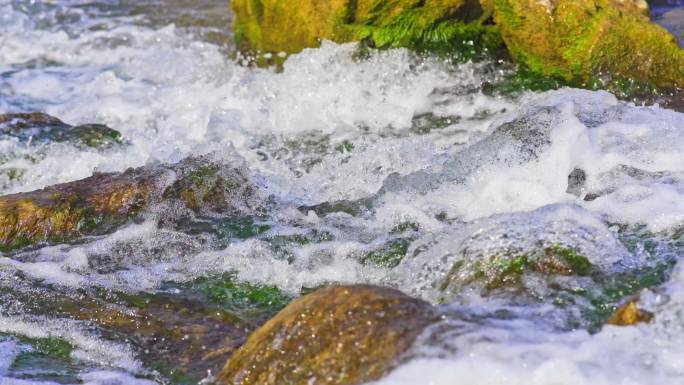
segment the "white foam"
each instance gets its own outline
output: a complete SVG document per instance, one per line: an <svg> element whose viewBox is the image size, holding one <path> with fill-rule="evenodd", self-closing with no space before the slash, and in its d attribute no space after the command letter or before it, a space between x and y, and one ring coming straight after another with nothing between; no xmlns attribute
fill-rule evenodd
<svg viewBox="0 0 684 385"><path fill-rule="evenodd" d="M454 381L477 385L511 384L606 385L614 384L629 385L653 384L666 385L680 383L684 377L684 362L680 359L684 353L683 335L684 323L681 312L684 277L681 271L666 285L670 299L655 308L655 323L626 327L606 326L599 333L591 335L584 331L577 331L565 333L548 333L534 324L519 321L491 326L476 326L444 343L452 347L451 353L442 352L440 356L424 356L414 359L395 370L385 378L371 384L378 385L406 385L410 384L451 385Z"/></svg>
<svg viewBox="0 0 684 385"><path fill-rule="evenodd" d="M49 319L41 317L25 318L0 316L0 332L16 334L32 338L61 338L73 344L75 349L70 355L75 359L99 365L117 367L135 373L141 372L142 368L141 364L135 359L130 347L102 339L84 330L83 323L66 319Z"/></svg>

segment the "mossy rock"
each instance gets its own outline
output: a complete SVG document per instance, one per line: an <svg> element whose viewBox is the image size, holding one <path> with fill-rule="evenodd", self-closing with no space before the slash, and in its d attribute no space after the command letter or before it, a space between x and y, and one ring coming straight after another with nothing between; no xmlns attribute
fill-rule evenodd
<svg viewBox="0 0 684 385"><path fill-rule="evenodd" d="M459 260L453 266L440 285L440 291L446 294L453 291L458 291L465 286L481 287L482 294L487 295L494 292L511 291L519 294L527 291L522 279L526 274L530 274L551 279L558 276L588 276L596 269L587 258L581 255L577 251L557 245L553 245L545 248L540 252L532 252L528 254L511 255L499 254Z"/></svg>
<svg viewBox="0 0 684 385"><path fill-rule="evenodd" d="M103 149L118 145L123 144L122 135L117 131L101 124L88 124L73 126L65 123L59 119L44 113L33 112L26 113L0 114L0 135L11 136L30 143L61 142L69 143L77 147Z"/></svg>
<svg viewBox="0 0 684 385"><path fill-rule="evenodd" d="M488 0L483 3L484 8L491 10L511 56L519 63L533 73L564 80L572 85L596 88L596 84L620 91L626 87L654 87L667 89L684 86L684 53L673 36L661 27L649 22L647 3L640 0L619 1L615 0L555 0L547 1L525 0Z"/></svg>
<svg viewBox="0 0 684 385"><path fill-rule="evenodd" d="M430 305L420 300L409 297L393 289L364 285L329 286L302 297L294 301L249 337L248 341L231 358L218 376L217 383L222 384L261 384L288 384L292 385L318 383L341 385L359 384L380 378L400 362L403 355L426 326L436 321L438 317Z"/></svg>
<svg viewBox="0 0 684 385"><path fill-rule="evenodd" d="M162 198L167 201L172 200L177 201L197 214L205 215L242 216L247 213L264 214L265 208L260 206L257 200L258 194L256 188L251 182L242 168L236 165L226 164L222 161L213 160L208 157L190 157L171 167L176 176L174 182L163 191Z"/></svg>
<svg viewBox="0 0 684 385"><path fill-rule="evenodd" d="M392 47L406 47L422 50L459 54L467 59L497 54L503 46L498 29L486 22L488 18L477 1L469 0L334 0L330 1L302 0L236 0L231 2L236 16L234 26L236 39L241 50L264 53L295 53L307 48L318 47L322 39L340 43L365 40L370 46L381 48Z"/></svg>
<svg viewBox="0 0 684 385"><path fill-rule="evenodd" d="M362 264L367 265L389 268L395 268L403 259L405 257L411 242L411 239L404 239L400 238L392 241L380 248L372 251L362 256L359 260Z"/></svg>
<svg viewBox="0 0 684 385"><path fill-rule="evenodd" d="M292 298L275 287L239 281L230 273L181 283L166 282L155 292L136 292L128 293L96 288L72 290L44 284L19 277L11 282L11 286L0 286L0 304L21 303L22 311L32 316L69 319L86 322L88 327L107 340L123 342L132 347L145 367L157 371L154 377L159 383L186 384L198 384L209 372L218 373L228 359L246 340L248 335L287 305ZM80 365L69 357L75 346L60 337L37 339L17 335L9 336L34 347L34 354ZM26 357L28 364L32 357Z"/></svg>
<svg viewBox="0 0 684 385"><path fill-rule="evenodd" d="M41 190L4 196L0 197L0 251L9 251L42 242L62 242L82 236L104 234L117 228L145 212L155 212L160 216L160 226L172 226L183 217L196 214L239 217L262 214L265 209L260 205L256 189L241 169L204 157L190 157L174 165L145 166L120 173L97 173L88 178L45 188Z"/></svg>
<svg viewBox="0 0 684 385"><path fill-rule="evenodd" d="M99 173L83 180L62 184L31 192L9 195L0 197L0 251L7 251L42 241L60 241L82 235L103 232L126 222L129 216L137 212L146 204L159 175L138 170L129 170L121 174Z"/></svg>

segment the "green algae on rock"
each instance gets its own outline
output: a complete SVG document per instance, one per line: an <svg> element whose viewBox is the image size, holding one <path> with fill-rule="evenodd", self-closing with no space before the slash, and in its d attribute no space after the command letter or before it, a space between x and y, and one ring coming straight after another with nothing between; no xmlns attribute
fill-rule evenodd
<svg viewBox="0 0 684 385"><path fill-rule="evenodd" d="M484 295L496 290L503 290L524 291L523 276L527 274L533 274L545 277L564 276L588 276L594 268L587 258L579 254L574 250L557 245L553 245L543 249L543 253L535 253L515 255L496 255L457 261L446 276L440 287L440 291L446 293L457 290L466 285L472 285L481 286Z"/></svg>
<svg viewBox="0 0 684 385"><path fill-rule="evenodd" d="M598 84L619 90L641 84L661 88L684 87L684 52L677 43L676 39L661 27L649 22L647 4L640 0L621 1L609 0L555 0L542 2L533 0L489 0L483 3L484 8L493 10L494 22L498 25L511 57L531 72L564 80L570 84L593 88Z"/></svg>
<svg viewBox="0 0 684 385"><path fill-rule="evenodd" d="M101 149L123 144L123 138L119 132L101 124L88 124L72 126L63 122L59 119L44 113L35 112L31 113L0 114L0 135L11 136L30 143L53 142L66 142L78 147L87 147Z"/></svg>
<svg viewBox="0 0 684 385"><path fill-rule="evenodd" d="M677 41L668 31L650 21L648 6L644 0L557 0L541 2L533 0L485 0L481 2L470 0L402 0L390 1L368 0L341 0L322 2L303 0L295 2L280 0L237 0L232 2L236 17L233 27L240 51L266 54L255 59L260 63L281 62L285 56L272 53L296 53L305 48L318 47L324 38L339 43L363 40L366 46L381 48L400 47L454 56L465 60L499 56L507 50L511 58L520 65L520 70L532 76L515 77L502 85L505 89L523 87L533 79L532 88L548 89L567 85L593 89L606 88L625 97L646 96L666 90L684 87L684 53Z"/></svg>
<svg viewBox="0 0 684 385"><path fill-rule="evenodd" d="M99 173L82 180L49 187L41 190L4 196L0 198L0 250L7 251L43 241L59 241L81 235L104 232L127 221L128 217L136 213L147 203L157 175L130 170L120 174L105 174Z"/></svg>
<svg viewBox="0 0 684 385"><path fill-rule="evenodd" d="M247 342L230 359L218 377L218 384L254 384L300 384L321 383L343 385L359 384L379 378L396 365L424 328L438 319L435 311L429 304L392 289L366 285L330 286L313 292L294 301L249 337Z"/></svg>
<svg viewBox="0 0 684 385"><path fill-rule="evenodd" d="M410 239L402 239L400 238L389 242L380 248L372 251L366 254L358 260L362 263L362 264L388 268L392 268L397 266L405 256L411 241Z"/></svg>
<svg viewBox="0 0 684 385"><path fill-rule="evenodd" d="M165 209L157 209L161 226L172 225L181 218L196 215L225 215L234 216L259 215L264 209L259 205L255 188L239 167L235 167L204 157L186 158L176 165L145 166L120 173L97 173L87 179L56 185L40 190L0 197L0 251L8 251L41 242L61 242L81 236L107 233L124 224L144 211L150 211L159 206Z"/></svg>
<svg viewBox="0 0 684 385"><path fill-rule="evenodd" d="M460 55L465 59L496 55L503 46L497 27L486 23L489 15L483 12L478 2L470 0L400 0L392 1L370 0L345 0L325 1L303 0L295 2L282 0L236 0L231 2L236 16L234 26L236 39L241 50L263 53L295 53L307 48L319 46L322 38L340 43L364 40L371 46L380 48L401 47Z"/></svg>
<svg viewBox="0 0 684 385"><path fill-rule="evenodd" d="M198 278L187 282L164 282L156 292L123 292L100 288L70 289L34 281L18 274L10 283L0 281L0 304L10 309L15 303L31 317L84 322L89 329L105 340L130 344L145 367L157 372L150 375L160 383L183 384L197 384L210 372L218 373L233 352L244 343L249 333L260 326L290 302L292 298L275 287L240 281L231 273ZM32 349L19 359L25 364L48 359L56 360L57 366L79 366L85 364L70 354L74 349L82 349L78 340L71 340L69 334L53 336L49 338L29 338L20 333L0 334L0 341L4 337L16 339L23 344L31 345Z"/></svg>

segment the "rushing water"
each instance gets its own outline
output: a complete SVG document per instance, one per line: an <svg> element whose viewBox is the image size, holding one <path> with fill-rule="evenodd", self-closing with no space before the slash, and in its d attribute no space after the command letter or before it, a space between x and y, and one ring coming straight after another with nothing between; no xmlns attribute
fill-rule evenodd
<svg viewBox="0 0 684 385"><path fill-rule="evenodd" d="M13 136L0 136L0 193L23 192L86 177L97 171L122 171L128 167L177 161L201 153L245 168L271 209L261 224L246 223L247 233L218 240L215 234L158 227L153 217L127 226L109 235L0 256L0 383L149 384L174 380L149 364L145 347L108 332L83 318L63 317L41 304L66 293L160 293L172 299L189 282L229 274L237 281L278 287L287 297L328 282L367 282L388 285L441 306L445 320L424 333L407 361L379 384L684 384L684 270L676 265L684 255L684 113L620 102L609 93L570 89L499 97L483 90L508 71L495 63L454 63L394 49L359 58L356 46L330 44L289 57L282 72L238 65L230 56L229 13L222 1L0 1L0 113L42 110L71 124L100 123L120 131L126 142L106 149L85 148L62 142L31 143ZM510 289L498 289L496 272L467 270L490 256L522 255L532 259L563 249L582 254L593 272L586 276L526 274ZM600 326L608 310L643 286L641 305L656 315L653 323L624 328ZM47 354L33 354L37 341L52 341ZM467 267L454 277L453 265ZM70 347L58 360L62 343Z"/></svg>

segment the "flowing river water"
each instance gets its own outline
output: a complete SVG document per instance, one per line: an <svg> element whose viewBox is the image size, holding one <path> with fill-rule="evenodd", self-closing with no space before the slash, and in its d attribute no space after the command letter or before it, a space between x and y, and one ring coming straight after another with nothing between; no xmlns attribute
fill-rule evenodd
<svg viewBox="0 0 684 385"><path fill-rule="evenodd" d="M105 235L0 255L0 384L152 384L209 382L220 364L202 364L217 346L239 344L245 336L210 317L236 317L248 330L270 316L291 298L328 282L371 283L391 286L439 306L444 320L422 334L405 361L377 384L660 384L684 384L684 147L684 113L620 101L607 92L572 89L504 94L486 90L511 70L498 63L463 63L416 55L401 49L359 55L357 46L330 44L289 57L282 70L249 68L231 59L230 10L223 1L0 0L0 113L42 111L71 124L102 123L122 133L122 143L102 148L0 135L0 192L7 195L88 177L94 172L118 171L147 164L174 163L198 154L239 167L258 188L254 198L268 206L267 215L243 219L221 218L174 228L160 227L153 215ZM653 322L629 327L601 326L619 302L639 293L641 307L654 314ZM561 255L584 274L550 274L538 270L506 277L514 263ZM150 315L141 320L129 315L135 310ZM199 346L183 344L201 334ZM159 321L168 336L152 328ZM195 347L206 354L189 354Z"/></svg>

